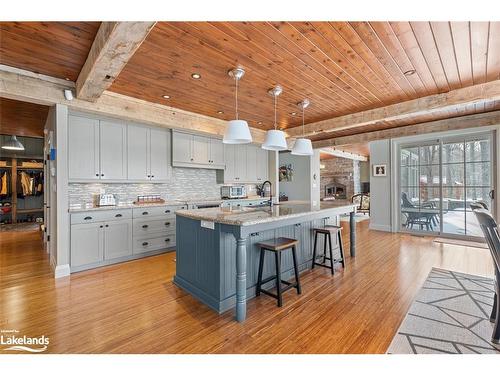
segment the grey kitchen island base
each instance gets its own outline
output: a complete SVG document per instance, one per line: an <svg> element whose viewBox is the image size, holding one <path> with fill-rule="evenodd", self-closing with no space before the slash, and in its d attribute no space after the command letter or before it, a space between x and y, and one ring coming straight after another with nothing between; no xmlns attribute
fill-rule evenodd
<svg viewBox="0 0 500 375"><path fill-rule="evenodd" d="M175 284L186 291L194 297L220 314L236 306L238 321L246 313L246 300L255 297L259 260L259 249L257 243L279 237L298 238L297 255L300 272L311 268L314 241L312 228L323 227L327 224L339 225L338 216L310 219L306 217L292 219L288 222L271 222L249 227L237 227L219 223L213 223L213 229L201 226L203 221L178 215L176 225L177 243ZM291 253L282 255L282 278L286 280L293 277L293 265ZM263 272L263 279L275 274L274 258L268 254ZM337 238L333 238L334 258L339 258ZM323 254L323 238L318 241L318 254ZM234 233L234 228L244 228L248 233ZM238 295L238 282L245 293ZM238 253L244 255L243 259L238 259ZM238 275L237 268L245 270ZM274 287L274 283L269 283L270 288Z"/></svg>

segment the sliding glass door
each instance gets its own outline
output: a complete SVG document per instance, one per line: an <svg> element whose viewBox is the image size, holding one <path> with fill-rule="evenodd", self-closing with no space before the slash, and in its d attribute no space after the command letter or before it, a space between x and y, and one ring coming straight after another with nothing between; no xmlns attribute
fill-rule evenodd
<svg viewBox="0 0 500 375"><path fill-rule="evenodd" d="M486 203L488 207L492 208L493 188L492 142L489 135L470 138L445 138L425 143L402 145L399 149L400 156L399 175L400 210L400 226L403 231L430 233L455 237L481 237L482 234L474 215L471 210L470 203L478 201Z"/></svg>

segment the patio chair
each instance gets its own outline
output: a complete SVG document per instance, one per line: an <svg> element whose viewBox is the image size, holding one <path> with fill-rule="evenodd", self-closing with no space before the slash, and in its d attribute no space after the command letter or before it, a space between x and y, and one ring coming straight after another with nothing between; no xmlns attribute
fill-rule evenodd
<svg viewBox="0 0 500 375"><path fill-rule="evenodd" d="M486 210L482 208L477 209L472 209L477 218L491 253L494 263L496 273L495 292L492 312L490 316L490 321L495 322L491 341L496 344L500 344L500 304L497 297L500 295L500 238L498 225L492 215Z"/></svg>
<svg viewBox="0 0 500 375"><path fill-rule="evenodd" d="M408 211L404 211L404 208L413 208L411 209L426 208L424 207L420 207L415 205L409 200L406 192L402 192L401 194L403 213L407 216L406 224L406 228L413 229L413 225L418 225L422 231L424 226L426 227L426 230L430 231L433 229L434 221L434 215L430 215L426 213L416 211L414 212Z"/></svg>

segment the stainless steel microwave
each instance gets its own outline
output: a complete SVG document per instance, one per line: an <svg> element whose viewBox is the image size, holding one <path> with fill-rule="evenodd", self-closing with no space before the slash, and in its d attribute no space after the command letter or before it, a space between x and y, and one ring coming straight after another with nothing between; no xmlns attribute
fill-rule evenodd
<svg viewBox="0 0 500 375"><path fill-rule="evenodd" d="M247 198L246 187L243 185L226 185L221 187L221 197L224 199Z"/></svg>

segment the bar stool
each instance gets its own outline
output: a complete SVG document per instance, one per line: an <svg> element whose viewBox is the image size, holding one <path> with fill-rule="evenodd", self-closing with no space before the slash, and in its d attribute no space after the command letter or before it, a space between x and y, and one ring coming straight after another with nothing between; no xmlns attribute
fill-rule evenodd
<svg viewBox="0 0 500 375"><path fill-rule="evenodd" d="M331 225L327 225L323 228L313 228L314 234L314 243L313 254L312 269L314 269L315 265L321 266L326 268L330 268L332 276L334 273L334 264L339 261L345 269L344 255L343 250L342 231L342 227L338 226ZM323 262L321 263L316 262L317 241L319 233L324 235L324 246ZM340 253L340 259L333 259L333 252L331 238L332 233L337 235ZM328 239L329 254L330 256L328 258L326 253L327 249L327 241ZM326 260L330 260L330 265L326 265Z"/></svg>
<svg viewBox="0 0 500 375"><path fill-rule="evenodd" d="M291 288L296 288L298 294L301 294L301 290L296 252L296 247L299 241L295 239L281 237L274 240L261 242L256 245L260 247L260 255L257 286L256 291L256 296L259 296L261 292L272 297L277 299L278 303L278 307L282 307L282 293ZM281 255L282 251L288 250L292 249L293 262L295 277L295 282L293 283L287 281L281 280ZM275 253L276 275L262 280L262 276L264 264L264 259L266 250ZM262 289L262 285L274 280L275 278L276 280L277 295L266 290ZM282 284L286 284L286 288L282 288Z"/></svg>

